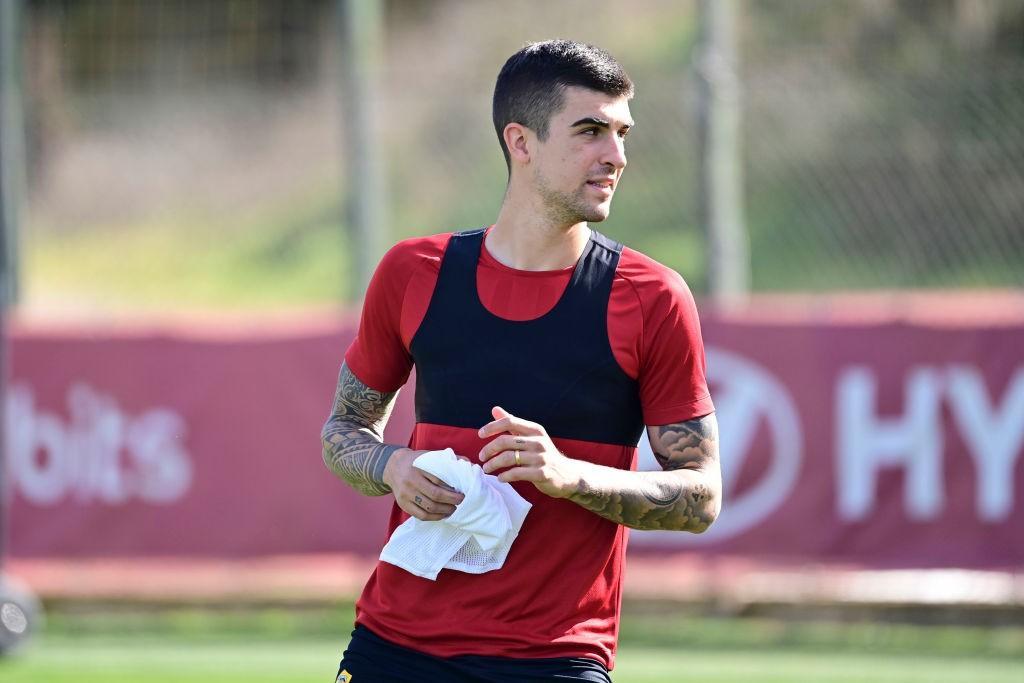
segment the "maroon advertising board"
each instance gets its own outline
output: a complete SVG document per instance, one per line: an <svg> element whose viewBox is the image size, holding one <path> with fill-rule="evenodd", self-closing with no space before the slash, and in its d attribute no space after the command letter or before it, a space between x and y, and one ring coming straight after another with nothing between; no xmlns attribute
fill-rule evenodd
<svg viewBox="0 0 1024 683"><path fill-rule="evenodd" d="M311 332L201 335L171 330L110 333L95 329L49 330L20 326L11 334L12 360L6 407L9 552L16 557L208 556L228 557L321 552L377 553L383 543L390 499L359 496L327 471L320 457L319 430L330 408L338 367L355 329L342 323L330 329ZM725 500L722 516L707 533L633 532L630 552L653 553L682 550L767 560L853 563L881 567L1020 567L1024 562L1024 328L884 322L777 322L708 316L704 322L709 378L720 424ZM385 436L404 444L413 426L412 385L402 391ZM648 446L641 441L640 468L657 468Z"/></svg>

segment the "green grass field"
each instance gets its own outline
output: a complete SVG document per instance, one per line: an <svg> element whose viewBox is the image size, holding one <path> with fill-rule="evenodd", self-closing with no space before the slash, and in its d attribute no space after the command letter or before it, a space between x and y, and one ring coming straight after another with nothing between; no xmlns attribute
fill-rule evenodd
<svg viewBox="0 0 1024 683"><path fill-rule="evenodd" d="M0 663L0 680L9 683L177 683L327 682L331 680L342 645L340 639L224 641L200 641L188 639L117 638L91 636L79 638L45 637L15 660ZM694 649L624 645L613 679L618 683L648 683L698 680L719 683L889 683L1020 683L1024 678L1024 660L962 656L857 653L823 649L813 651L746 649Z"/></svg>
<svg viewBox="0 0 1024 683"><path fill-rule="evenodd" d="M851 623L709 616L688 611L684 606L627 603L624 610L615 683L649 683L699 680L720 683L1019 683L1024 680L1024 627L928 626L888 623L881 619ZM330 682L351 626L354 611L351 602L297 606L222 606L216 609L183 605L51 605L46 630L15 657L0 661L0 680L4 683L177 683Z"/></svg>

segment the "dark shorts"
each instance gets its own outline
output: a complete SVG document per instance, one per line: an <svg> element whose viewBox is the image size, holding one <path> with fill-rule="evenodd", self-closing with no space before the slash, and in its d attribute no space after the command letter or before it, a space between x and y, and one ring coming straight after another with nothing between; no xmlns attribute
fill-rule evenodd
<svg viewBox="0 0 1024 683"><path fill-rule="evenodd" d="M606 668L596 660L582 657L521 659L467 655L445 658L435 657L399 646L383 639L361 625L357 625L339 667L339 680L349 683L408 683L418 681L435 681L449 683L521 683L549 681L584 681L594 683L612 683ZM341 672L348 672L348 680L340 678Z"/></svg>

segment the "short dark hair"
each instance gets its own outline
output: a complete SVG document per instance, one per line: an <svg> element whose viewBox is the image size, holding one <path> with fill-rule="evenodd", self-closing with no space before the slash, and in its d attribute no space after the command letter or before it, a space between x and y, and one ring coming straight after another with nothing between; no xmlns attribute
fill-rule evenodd
<svg viewBox="0 0 1024 683"><path fill-rule="evenodd" d="M567 87L579 86L614 96L632 97L634 92L633 83L623 68L609 53L595 46L566 40L552 40L528 44L509 58L498 75L493 96L492 112L493 122L507 165L511 170L510 155L503 136L504 128L513 121L532 129L542 141L547 139L549 119L564 106L564 92Z"/></svg>

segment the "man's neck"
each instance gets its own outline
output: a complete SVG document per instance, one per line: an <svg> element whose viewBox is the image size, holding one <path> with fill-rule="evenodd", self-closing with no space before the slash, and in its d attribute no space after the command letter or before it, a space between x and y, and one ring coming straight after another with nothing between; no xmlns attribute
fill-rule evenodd
<svg viewBox="0 0 1024 683"><path fill-rule="evenodd" d="M570 225L559 224L544 218L537 212L523 209L506 200L493 227L487 234L486 246L490 254L502 264L514 269L528 271L558 270L573 266L579 259L592 232L586 221Z"/></svg>

